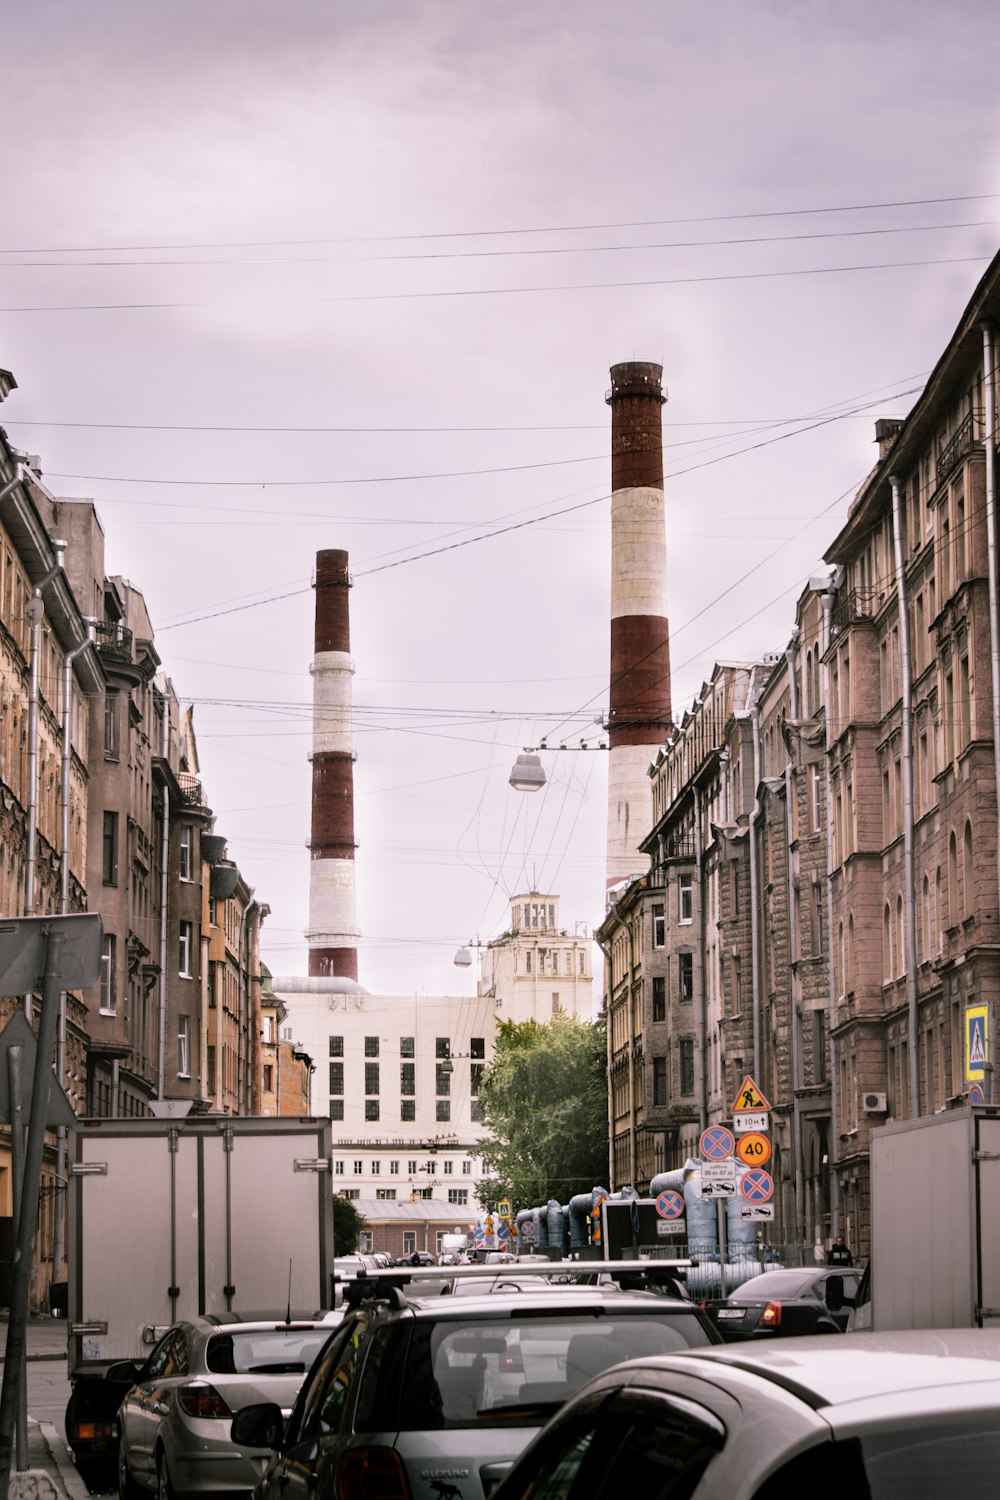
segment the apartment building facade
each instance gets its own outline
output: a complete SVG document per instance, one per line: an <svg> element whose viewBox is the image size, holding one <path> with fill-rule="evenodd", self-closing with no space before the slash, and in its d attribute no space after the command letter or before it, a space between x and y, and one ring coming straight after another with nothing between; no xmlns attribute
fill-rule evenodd
<svg viewBox="0 0 1000 1500"><path fill-rule="evenodd" d="M772 1105L775 1239L818 1246L843 1231L861 1255L867 1251L870 1216L869 1147L873 1127L963 1104L976 1074L968 1056L971 1015L984 1015L992 1039L1000 977L1000 896L998 818L1000 663L996 520L996 381L1000 256L985 275L909 418L876 424L878 459L824 558L831 570L802 591L786 649L747 668L719 667L652 766L655 825L642 844L650 872L615 893L598 934L606 953L613 1183L644 1186L657 1169L683 1164L704 1124L728 1118L739 1079L750 1072ZM717 698L718 684L749 669L753 688Z"/></svg>

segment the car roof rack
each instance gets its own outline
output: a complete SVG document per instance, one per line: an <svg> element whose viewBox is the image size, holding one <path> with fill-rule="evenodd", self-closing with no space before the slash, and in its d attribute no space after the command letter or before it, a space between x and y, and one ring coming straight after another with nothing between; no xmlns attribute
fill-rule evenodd
<svg viewBox="0 0 1000 1500"><path fill-rule="evenodd" d="M385 1296L392 1290L400 1291L408 1287L418 1296L420 1284L459 1279L494 1284L499 1280L520 1280L528 1277L578 1279L584 1283L605 1275L620 1285L635 1282L684 1281L687 1269L695 1263L688 1259L552 1261L538 1256L536 1264L523 1261L504 1264L433 1267L398 1267L386 1269L359 1270L352 1276L335 1275L335 1280L344 1286L344 1297L352 1306L362 1300Z"/></svg>

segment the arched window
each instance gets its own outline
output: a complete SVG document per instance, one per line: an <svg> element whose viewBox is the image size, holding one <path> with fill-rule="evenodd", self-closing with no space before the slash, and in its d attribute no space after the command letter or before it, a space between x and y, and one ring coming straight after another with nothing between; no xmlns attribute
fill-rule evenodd
<svg viewBox="0 0 1000 1500"><path fill-rule="evenodd" d="M892 924L890 907L887 902L884 907L883 920L883 979L886 983L891 982L893 975L892 948Z"/></svg>
<svg viewBox="0 0 1000 1500"><path fill-rule="evenodd" d="M856 952L853 913L849 914L848 929L847 954L847 993L853 993L855 986L856 962Z"/></svg>
<svg viewBox="0 0 1000 1500"><path fill-rule="evenodd" d="M942 876L941 866L936 868L935 885L935 918L937 930L936 935L936 945L938 953L943 951L943 920L944 916L943 907Z"/></svg>
<svg viewBox="0 0 1000 1500"><path fill-rule="evenodd" d="M842 921L838 925L836 965L837 969L836 978L836 987L838 996L843 997L846 992L846 972L845 939L844 925Z"/></svg>
<svg viewBox="0 0 1000 1500"><path fill-rule="evenodd" d="M906 973L906 949L904 927L904 910L902 897L900 894L897 898L896 919L896 972L899 977Z"/></svg>
<svg viewBox="0 0 1000 1500"><path fill-rule="evenodd" d="M948 927L951 928L957 925L959 909L957 841L953 830L949 838L948 867Z"/></svg>
<svg viewBox="0 0 1000 1500"><path fill-rule="evenodd" d="M806 717L811 717L814 711L814 704L812 700L812 687L813 683L812 674L812 652L810 648L806 654L805 685L805 711Z"/></svg>
<svg viewBox="0 0 1000 1500"><path fill-rule="evenodd" d="M974 915L975 893L973 873L973 847L971 822L967 821L965 826L964 839L964 909L966 917Z"/></svg>
<svg viewBox="0 0 1000 1500"><path fill-rule="evenodd" d="M929 877L925 874L923 881L922 901L923 915L923 926L921 954L924 962L929 961L932 954L933 930L933 913Z"/></svg>

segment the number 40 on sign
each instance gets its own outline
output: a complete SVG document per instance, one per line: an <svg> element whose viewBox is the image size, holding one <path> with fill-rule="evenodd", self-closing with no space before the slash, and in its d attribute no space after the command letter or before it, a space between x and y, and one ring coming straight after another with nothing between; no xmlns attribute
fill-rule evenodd
<svg viewBox="0 0 1000 1500"><path fill-rule="evenodd" d="M751 1132L740 1137L736 1146L736 1153L741 1162L749 1166L764 1166L770 1159L772 1150L770 1141L768 1137L758 1132Z"/></svg>

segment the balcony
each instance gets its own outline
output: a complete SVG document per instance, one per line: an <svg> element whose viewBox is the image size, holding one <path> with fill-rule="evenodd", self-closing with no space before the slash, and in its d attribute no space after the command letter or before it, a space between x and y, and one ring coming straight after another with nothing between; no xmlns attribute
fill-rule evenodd
<svg viewBox="0 0 1000 1500"><path fill-rule="evenodd" d="M201 782L196 776L181 772L176 776L184 804L196 807L205 805Z"/></svg>
<svg viewBox="0 0 1000 1500"><path fill-rule="evenodd" d="M874 590L854 590L840 592L831 614L831 633L835 637L850 625L858 621L873 618L878 606L877 596Z"/></svg>
<svg viewBox="0 0 1000 1500"><path fill-rule="evenodd" d="M133 665L133 636L131 631L118 622L98 622L95 628L96 643L99 654L105 662L120 665L129 666Z"/></svg>
<svg viewBox="0 0 1000 1500"><path fill-rule="evenodd" d="M976 434L982 430L983 411L972 409L938 455L936 469L936 485L940 486L967 453L980 445Z"/></svg>

